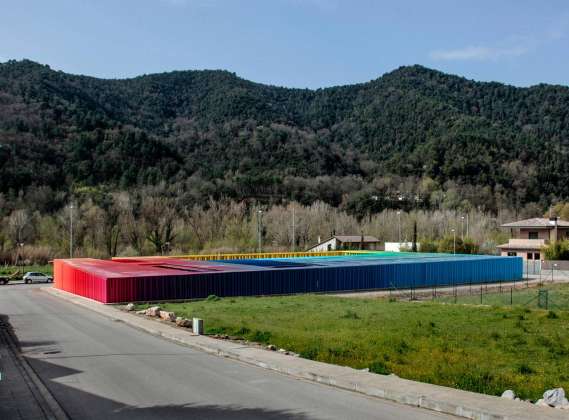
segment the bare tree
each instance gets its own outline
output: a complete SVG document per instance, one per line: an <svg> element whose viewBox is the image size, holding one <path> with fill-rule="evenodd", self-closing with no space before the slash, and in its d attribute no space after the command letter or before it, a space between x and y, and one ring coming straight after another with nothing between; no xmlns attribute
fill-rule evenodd
<svg viewBox="0 0 569 420"><path fill-rule="evenodd" d="M28 238L31 233L31 217L26 209L21 209L19 210L14 210L8 218L8 226L9 236L13 244L17 246Z"/></svg>
<svg viewBox="0 0 569 420"><path fill-rule="evenodd" d="M142 224L145 234L146 239L153 245L157 253L163 253L166 247L170 247L176 235L174 231L176 212L173 199L165 197L158 197L148 196L143 198L142 203Z"/></svg>

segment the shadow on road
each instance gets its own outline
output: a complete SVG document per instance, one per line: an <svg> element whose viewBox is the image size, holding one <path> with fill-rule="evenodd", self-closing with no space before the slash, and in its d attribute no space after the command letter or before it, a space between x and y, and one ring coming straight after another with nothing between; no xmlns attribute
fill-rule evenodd
<svg viewBox="0 0 569 420"><path fill-rule="evenodd" d="M29 364L64 410L71 419L244 419L310 419L307 415L296 411L276 410L270 410L262 408L253 408L230 405L207 405L193 404L171 405L136 406L126 404L81 390L76 388L77 382L72 376L82 372L77 370L51 363L46 359L40 359L29 357L24 357ZM0 314L0 326L5 334L10 334L13 342L18 343L19 348L37 345L50 345L55 343L49 341L41 342L18 342L9 322L9 317ZM20 404L28 404L30 395ZM5 381L0 387L7 386ZM124 383L125 388L130 384ZM192 399L190 394L187 399Z"/></svg>

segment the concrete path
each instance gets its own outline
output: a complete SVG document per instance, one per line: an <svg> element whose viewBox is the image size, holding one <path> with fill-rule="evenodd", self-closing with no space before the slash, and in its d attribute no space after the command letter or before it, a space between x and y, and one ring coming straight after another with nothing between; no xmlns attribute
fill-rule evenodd
<svg viewBox="0 0 569 420"><path fill-rule="evenodd" d="M52 287L35 286L0 287L0 311L7 316L19 341L23 355L71 419L277 419L388 419L417 420L446 419L451 417L430 411L391 402L295 378L262 368L216 356L197 350L195 346L182 345L157 336L161 330L152 331L155 335L142 331L157 326L190 339L216 341L205 337L191 337L187 332L153 321L144 319L83 299L71 297L71 302L46 292Z"/></svg>
<svg viewBox="0 0 569 420"><path fill-rule="evenodd" d="M112 306L108 306L52 288L45 288L47 292L116 320L120 321L155 335L207 352L285 374L297 378L329 385L339 388L412 406L425 408L443 413L474 419L525 419L532 420L565 419L569 418L569 413L565 410L537 407L529 403L506 400L501 398L406 380L393 376L385 376L299 358L227 341L192 335L187 330L173 326L169 323L155 320L122 311Z"/></svg>

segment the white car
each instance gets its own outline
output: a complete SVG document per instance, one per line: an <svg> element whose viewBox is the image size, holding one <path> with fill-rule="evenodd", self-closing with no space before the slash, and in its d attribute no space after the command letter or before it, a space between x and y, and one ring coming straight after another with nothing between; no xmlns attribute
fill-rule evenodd
<svg viewBox="0 0 569 420"><path fill-rule="evenodd" d="M35 283L39 282L48 283L53 281L53 277L37 272L27 272L23 277L23 279L26 284L31 283Z"/></svg>

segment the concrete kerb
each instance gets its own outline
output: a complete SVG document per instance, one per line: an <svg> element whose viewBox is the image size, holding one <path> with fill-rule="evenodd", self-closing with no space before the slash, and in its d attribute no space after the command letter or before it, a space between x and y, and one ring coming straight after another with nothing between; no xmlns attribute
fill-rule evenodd
<svg viewBox="0 0 569 420"><path fill-rule="evenodd" d="M466 418L484 420L537 419L550 420L567 419L567 410L538 407L532 404L423 383L407 380L391 375L386 376L300 358L255 347L193 334L188 331L165 323L122 311L115 307L98 303L51 287L41 288L51 294L94 311L108 318L121 321L128 325L151 334L168 339L207 353L236 360L293 377L339 388L408 405Z"/></svg>

